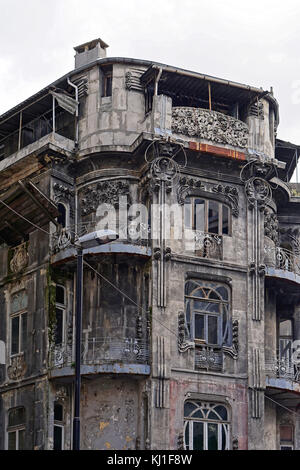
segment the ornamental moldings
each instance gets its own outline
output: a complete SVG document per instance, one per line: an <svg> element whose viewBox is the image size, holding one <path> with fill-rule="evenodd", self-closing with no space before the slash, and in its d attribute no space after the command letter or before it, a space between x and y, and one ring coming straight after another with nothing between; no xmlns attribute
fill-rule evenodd
<svg viewBox="0 0 300 470"><path fill-rule="evenodd" d="M185 313L181 310L178 314L178 349L180 353L184 353L190 349L194 349L195 347L195 343L191 341L188 340L189 336L189 333L188 328L186 322Z"/></svg>
<svg viewBox="0 0 300 470"><path fill-rule="evenodd" d="M236 360L238 358L239 348L239 324L238 320L233 320L232 325L232 346L227 346L223 345L222 348L223 352L227 354L231 357Z"/></svg>
<svg viewBox="0 0 300 470"><path fill-rule="evenodd" d="M182 206L185 202L186 197L188 196L190 191L194 190L205 189L203 183L198 179L193 178L189 177L181 177L179 180L178 191L177 189L178 203Z"/></svg>
<svg viewBox="0 0 300 470"><path fill-rule="evenodd" d="M266 236L272 240L275 244L276 245L278 245L279 240L279 236L278 232L279 226L278 219L276 214L268 210L265 210L265 215L264 228L265 236Z"/></svg>
<svg viewBox="0 0 300 470"><path fill-rule="evenodd" d="M231 186L227 185L218 184L212 188L212 192L219 193L217 194L222 194L224 197L229 203L232 209L232 214L236 217L238 217L239 213L239 195L236 187Z"/></svg>
<svg viewBox="0 0 300 470"><path fill-rule="evenodd" d="M109 181L99 182L93 185L89 185L83 189L83 194L81 198L81 212L83 216L95 212L100 204L109 204L116 207L118 206L120 196L125 196L129 197L130 191L130 186L128 182L119 180Z"/></svg>
<svg viewBox="0 0 300 470"><path fill-rule="evenodd" d="M245 187L246 196L248 201L248 206L251 211L257 204L257 207L261 212L264 211L266 206L272 198L272 193L270 185L266 180L259 177L252 177L246 182Z"/></svg>
<svg viewBox="0 0 300 470"><path fill-rule="evenodd" d="M11 359L11 365L8 367L7 372L9 379L14 380L19 380L23 378L26 372L27 368L24 358L22 355L18 355L20 356L16 356Z"/></svg>
<svg viewBox="0 0 300 470"><path fill-rule="evenodd" d="M221 144L230 145L236 147L245 148L248 146L249 132L248 126L243 122L235 118L216 111L211 111L206 109L186 107L172 107L172 132L179 134L183 134L189 136L194 136Z"/></svg>
<svg viewBox="0 0 300 470"><path fill-rule="evenodd" d="M24 243L20 245L13 249L13 255L10 261L10 271L15 274L19 272L23 269L27 267L29 259L29 257L27 249L27 243Z"/></svg>
<svg viewBox="0 0 300 470"><path fill-rule="evenodd" d="M63 184L55 183L53 184L54 196L54 201L57 202L62 201L60 200L65 200L69 201L75 195L75 191L69 187Z"/></svg>

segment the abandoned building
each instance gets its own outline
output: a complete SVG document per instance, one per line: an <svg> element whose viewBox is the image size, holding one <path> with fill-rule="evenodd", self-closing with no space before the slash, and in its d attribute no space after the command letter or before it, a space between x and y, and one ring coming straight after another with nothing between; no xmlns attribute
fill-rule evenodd
<svg viewBox="0 0 300 470"><path fill-rule="evenodd" d="M142 222L133 212L122 224L117 216L116 232L126 234L113 242L84 249L83 306L81 341L81 449L166 449L207 450L300 449L300 366L296 351L300 342L300 186L290 182L298 161L299 146L278 139L279 109L274 92L145 60L106 57L107 45L100 38L75 48L75 69L0 116L0 449L72 449L74 402L77 242L84 235L97 231L103 216L98 207L108 204L118 214L123 200L127 209L142 204L149 209L149 217ZM183 210L181 218L166 210L175 206ZM172 236L179 226L190 239ZM151 209L154 205L159 209L154 217ZM158 228L153 237L154 221ZM169 236L164 236L168 224Z"/></svg>

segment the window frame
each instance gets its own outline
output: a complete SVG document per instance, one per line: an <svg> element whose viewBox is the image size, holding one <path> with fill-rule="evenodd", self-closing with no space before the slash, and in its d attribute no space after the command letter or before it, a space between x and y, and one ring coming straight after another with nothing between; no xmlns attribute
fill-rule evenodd
<svg viewBox="0 0 300 470"><path fill-rule="evenodd" d="M205 402L189 399L183 404L191 403L197 407L190 412L189 416L184 416L184 426L183 430L184 442L184 450L201 450L193 448L194 432L194 423L203 423L203 451L208 450L208 426L211 424L217 424L217 442L218 450L222 450L223 437L222 432L224 428L225 436L225 446L224 450L230 450L231 434L231 423L229 409L224 403ZM208 410L207 415L212 411L216 414L215 408L219 406L225 407L227 414L227 419L210 419L206 417L195 417L191 416L200 409L203 416L204 410ZM187 447L186 436L187 426L188 428L189 443Z"/></svg>
<svg viewBox="0 0 300 470"><path fill-rule="evenodd" d="M26 412L25 407L16 407L8 410L7 416L8 422L6 431L7 439L6 446L8 451L9 449L9 436L10 434L14 434L16 435L15 442L15 449L10 449L13 450L26 450L24 449L19 449L20 438L19 437L20 432L24 431L24 445L25 443L26 422ZM17 409L23 409L24 411L24 418L25 422L15 425L9 425L9 417L10 413Z"/></svg>
<svg viewBox="0 0 300 470"><path fill-rule="evenodd" d="M59 402L55 401L54 404L53 413L54 417L53 424L53 450L64 450L64 438L65 432L64 413L64 409L63 405ZM54 438L55 428L59 428L62 430L61 435L61 449L54 449ZM62 421L56 420L55 419L55 408L56 406L60 406L62 409Z"/></svg>
<svg viewBox="0 0 300 470"><path fill-rule="evenodd" d="M9 326L9 353L10 359L24 354L25 350L24 332L23 329L24 328L23 317L26 316L26 330L27 332L28 312L28 296L26 303L26 307L20 309L12 313L12 300L13 296L22 292L27 296L27 293L25 289L20 290L20 291L13 293L10 299L10 303ZM12 342L13 340L13 319L18 318L19 329L18 336L18 352L12 352L13 348Z"/></svg>
<svg viewBox="0 0 300 470"><path fill-rule="evenodd" d="M191 195L186 197L184 204L184 228L192 230L198 230L195 222L196 218L195 217L196 213L195 208L196 206L195 201L200 200L204 201L204 230L199 230L208 234L221 236L226 235L232 237L232 211L231 206L221 201L211 198L207 198L200 196ZM218 232L209 232L209 206L212 202L218 205ZM224 206L228 211L228 233L223 233L223 210ZM189 224L186 223L186 208L189 204L191 208L189 220Z"/></svg>
<svg viewBox="0 0 300 470"><path fill-rule="evenodd" d="M57 315L57 310L61 310L62 312L62 330L61 334L62 342L58 343L56 341L56 328L55 331L55 338L54 340L55 346L63 345L65 343L66 325L66 311L67 307L66 294L66 287L60 284L56 284L56 290L58 287L63 289L64 295L64 303L61 303L56 301L55 304L55 311Z"/></svg>
<svg viewBox="0 0 300 470"><path fill-rule="evenodd" d="M188 279L195 283L195 287L189 294L185 294L185 312L188 300L189 301L190 321L190 335L196 346L205 346L217 348L222 347L225 335L227 333L226 328L223 332L224 314L226 315L226 325L228 321L231 302L230 289L226 284L214 282L215 287L208 287L205 282L198 279ZM209 331L208 318L211 317L217 317L217 343L208 343L209 335ZM195 333L196 328L195 323L195 315L203 315L205 319L204 322L204 339L196 338ZM196 297L194 294L199 290L205 290L209 289L214 292L219 296L219 300L215 299L204 298ZM194 307L194 302L209 304L217 304L219 307L219 312L208 312L197 307ZM228 296L228 300L224 300L215 288L223 286L227 290Z"/></svg>

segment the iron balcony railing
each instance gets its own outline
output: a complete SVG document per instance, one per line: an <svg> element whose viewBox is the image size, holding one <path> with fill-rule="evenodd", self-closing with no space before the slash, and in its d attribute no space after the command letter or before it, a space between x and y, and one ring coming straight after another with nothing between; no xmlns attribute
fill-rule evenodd
<svg viewBox="0 0 300 470"><path fill-rule="evenodd" d="M289 358L282 358L278 357L273 360L266 361L266 375L272 378L280 378L293 381L300 383L300 364L295 363Z"/></svg>
<svg viewBox="0 0 300 470"><path fill-rule="evenodd" d="M300 256L296 255L292 252L286 249L281 247L277 247L276 250L276 267L284 270L293 272L296 274L300 274Z"/></svg>
<svg viewBox="0 0 300 470"><path fill-rule="evenodd" d="M91 337L93 338L83 339L81 343L81 365L99 365L108 363L139 364L149 364L149 341L133 338ZM51 348L50 353L49 368L57 368L74 366L75 356L75 347L64 343L55 345Z"/></svg>

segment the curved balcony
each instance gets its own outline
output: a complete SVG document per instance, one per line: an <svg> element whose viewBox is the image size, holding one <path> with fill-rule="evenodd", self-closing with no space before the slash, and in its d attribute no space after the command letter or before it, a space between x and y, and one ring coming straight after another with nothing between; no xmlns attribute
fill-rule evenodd
<svg viewBox="0 0 300 470"><path fill-rule="evenodd" d="M216 111L212 111L200 108L184 107L172 107L172 132L174 133L198 138L202 140L224 145L229 145L233 147L245 148L248 146L249 134L248 126L243 122L235 118Z"/></svg>
<svg viewBox="0 0 300 470"><path fill-rule="evenodd" d="M124 254L133 255L150 258L152 253L151 247L151 240L150 236L147 238L135 237L131 231L132 227L128 226L127 239L123 234L118 241L109 244L97 246L96 247L83 250L83 254L89 254L96 255L99 253L112 254ZM74 259L76 256L76 249L74 245L76 228L74 227L63 228L52 234L51 241L52 262L53 264L70 259ZM81 228L77 231L78 236L81 236L95 230L94 224L82 224ZM149 234L149 229L147 226L144 230L145 233Z"/></svg>
<svg viewBox="0 0 300 470"><path fill-rule="evenodd" d="M265 368L266 366L266 386L271 388L287 390L294 392L300 393L300 364L294 364L291 360L287 359L281 359L277 357L272 361L266 361Z"/></svg>
<svg viewBox="0 0 300 470"><path fill-rule="evenodd" d="M280 247L269 247L265 246L264 250L265 254L265 263L267 267L266 272L267 276L273 277L293 282L300 284L300 256L284 248Z"/></svg>
<svg viewBox="0 0 300 470"><path fill-rule="evenodd" d="M150 373L149 356L149 344L147 341L135 338L90 337L82 340L81 347L81 375L87 375L105 373L120 373L142 375L147 375ZM73 376L75 372L75 347L65 344L54 345L50 352L49 361L50 377L55 378Z"/></svg>

